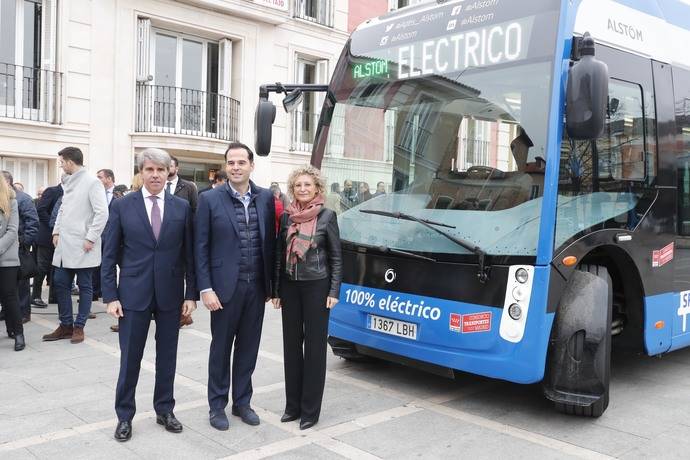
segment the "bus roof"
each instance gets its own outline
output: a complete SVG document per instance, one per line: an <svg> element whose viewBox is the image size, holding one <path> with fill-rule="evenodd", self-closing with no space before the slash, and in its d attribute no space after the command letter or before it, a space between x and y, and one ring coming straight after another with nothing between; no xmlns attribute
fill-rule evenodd
<svg viewBox="0 0 690 460"><path fill-rule="evenodd" d="M575 0L577 8L574 33L579 35L589 31L597 42L608 45L663 62L690 69L690 55L687 51L687 45L690 41L690 0ZM425 11L433 12L433 10L455 3L459 5L470 5L473 0L453 0L439 4L435 0L394 11L378 17L370 19L360 25L357 30L418 14ZM501 7L499 2L483 1L484 7L489 4L488 10ZM442 35L446 31L439 31Z"/></svg>
<svg viewBox="0 0 690 460"><path fill-rule="evenodd" d="M690 40L690 0L582 0L577 13L574 31L578 35L589 31L597 42L608 45L663 62L683 67L690 68L690 54L685 50Z"/></svg>

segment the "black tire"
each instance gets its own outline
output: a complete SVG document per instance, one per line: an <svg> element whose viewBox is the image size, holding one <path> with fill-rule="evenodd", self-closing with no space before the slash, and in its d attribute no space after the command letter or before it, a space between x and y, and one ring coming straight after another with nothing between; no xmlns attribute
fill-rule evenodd
<svg viewBox="0 0 690 460"><path fill-rule="evenodd" d="M612 283L606 267L595 265L582 264L578 269L596 276L605 281L608 289L608 305L606 305L606 323L604 327L603 338L592 363L593 368L598 379L594 379L599 384L601 392L597 400L587 405L584 398L578 397L578 393L587 394L592 382L584 382L579 389L576 383L573 388L560 390L560 397L554 398L559 391L544 392L553 401L555 410L561 413L584 417L600 417L608 407L609 401L609 386L611 347L612 290ZM582 326L583 329L572 335L568 341L569 354L578 359L586 355L586 329L588 325L585 320ZM548 362L547 377L553 373L551 367L557 365L552 356L554 342L550 345Z"/></svg>

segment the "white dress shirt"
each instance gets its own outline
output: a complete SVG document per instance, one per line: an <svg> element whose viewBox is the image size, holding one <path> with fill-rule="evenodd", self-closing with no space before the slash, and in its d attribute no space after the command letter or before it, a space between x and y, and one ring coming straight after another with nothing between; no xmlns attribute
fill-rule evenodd
<svg viewBox="0 0 690 460"><path fill-rule="evenodd" d="M148 218L151 224L151 215L153 204L152 200L148 198L153 195L153 194L148 191L146 187L142 187L141 191L142 191L143 196ZM165 190L161 190L161 192L157 194L158 200L157 200L160 211L161 222L162 224L164 213L165 199Z"/></svg>
<svg viewBox="0 0 690 460"><path fill-rule="evenodd" d="M179 177L177 174L173 180L166 180L164 190L167 189L168 183L171 183L170 188L170 194L174 195L175 193L176 187L179 181Z"/></svg>
<svg viewBox="0 0 690 460"><path fill-rule="evenodd" d="M114 186L107 189L106 190L107 204L110 205L111 201L112 201L113 197Z"/></svg>

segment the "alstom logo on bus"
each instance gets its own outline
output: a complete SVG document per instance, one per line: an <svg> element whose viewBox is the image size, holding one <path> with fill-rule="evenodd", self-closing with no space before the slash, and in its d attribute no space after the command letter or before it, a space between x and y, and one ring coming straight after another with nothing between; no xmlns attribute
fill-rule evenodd
<svg viewBox="0 0 690 460"><path fill-rule="evenodd" d="M481 67L521 59L524 55L525 46L523 25L517 22L484 28L426 41L402 46L398 50L398 77L402 79L426 75L456 72L471 67Z"/></svg>

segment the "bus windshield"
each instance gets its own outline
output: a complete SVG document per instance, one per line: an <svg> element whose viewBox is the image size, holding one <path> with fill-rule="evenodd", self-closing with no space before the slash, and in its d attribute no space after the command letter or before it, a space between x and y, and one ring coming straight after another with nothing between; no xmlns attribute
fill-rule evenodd
<svg viewBox="0 0 690 460"><path fill-rule="evenodd" d="M555 37L559 2L552 0L527 0L518 6L500 2L453 2L431 9L421 8L406 16L384 19L353 34L334 73L317 136L312 163L321 167L328 184L327 205L338 213L342 239L349 242L415 252L470 255L470 250L415 222L391 218L385 212L398 212L442 223L445 232L481 248L489 255L535 255L547 155L546 142Z"/></svg>

